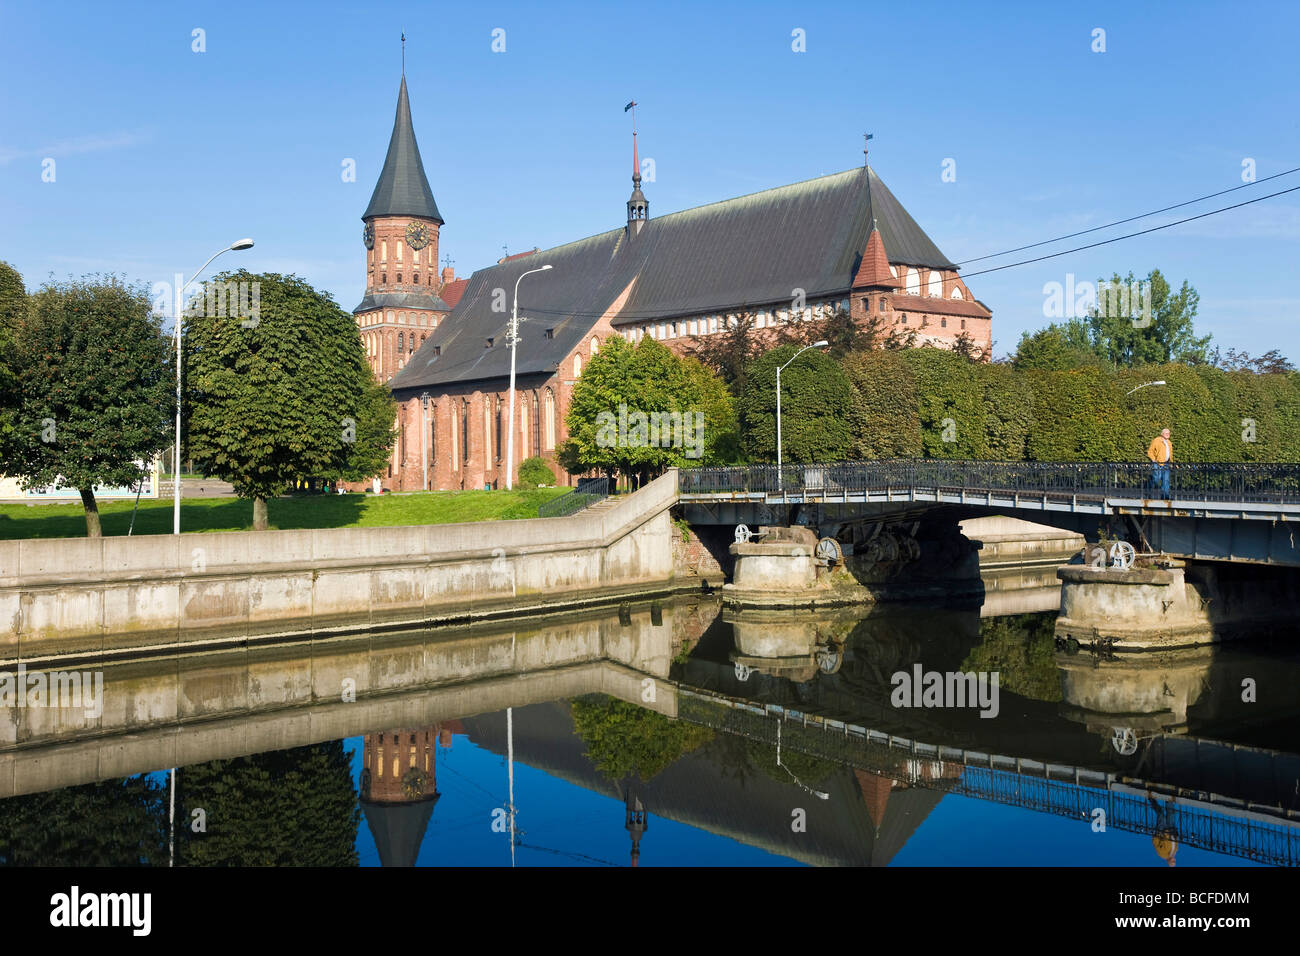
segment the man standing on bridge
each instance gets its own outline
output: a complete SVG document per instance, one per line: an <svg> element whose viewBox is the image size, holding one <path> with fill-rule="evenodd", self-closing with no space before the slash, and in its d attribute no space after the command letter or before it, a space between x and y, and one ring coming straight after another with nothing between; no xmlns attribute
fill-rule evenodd
<svg viewBox="0 0 1300 956"><path fill-rule="evenodd" d="M1147 451L1147 456L1153 463L1152 481L1153 489L1158 489L1166 500L1171 500L1170 483L1170 464L1172 456L1171 432L1169 428L1165 428L1160 435L1153 439Z"/></svg>

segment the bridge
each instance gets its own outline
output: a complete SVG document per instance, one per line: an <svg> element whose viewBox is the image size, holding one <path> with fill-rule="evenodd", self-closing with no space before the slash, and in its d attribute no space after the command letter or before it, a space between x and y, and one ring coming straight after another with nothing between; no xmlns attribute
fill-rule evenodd
<svg viewBox="0 0 1300 956"><path fill-rule="evenodd" d="M1008 462L926 459L867 461L775 466L767 465L681 469L678 474L679 499L692 524L806 524L840 526L857 521L903 520L942 508L959 519L993 513L1006 514L1093 534L1102 520L1120 524L1125 534L1146 549L1184 558L1300 566L1294 531L1300 519L1300 463L1172 463L1170 501L1154 497L1149 462Z"/></svg>

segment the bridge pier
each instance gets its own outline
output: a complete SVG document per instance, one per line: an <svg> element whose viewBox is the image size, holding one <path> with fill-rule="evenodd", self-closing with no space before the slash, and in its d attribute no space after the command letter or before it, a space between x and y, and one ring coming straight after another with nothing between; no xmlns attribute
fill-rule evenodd
<svg viewBox="0 0 1300 956"><path fill-rule="evenodd" d="M1300 596L1300 576L1292 569L1254 565L1188 562L1162 557L1159 562L1123 570L1080 565L1060 567L1056 573L1062 583L1060 612L1056 624L1056 637L1087 647L1108 647L1117 650L1141 650L1193 646L1244 636L1293 619Z"/></svg>

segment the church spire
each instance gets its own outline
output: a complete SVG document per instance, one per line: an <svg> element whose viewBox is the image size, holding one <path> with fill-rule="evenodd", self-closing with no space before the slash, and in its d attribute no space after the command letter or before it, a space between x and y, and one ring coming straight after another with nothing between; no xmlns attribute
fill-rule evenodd
<svg viewBox="0 0 1300 956"><path fill-rule="evenodd" d="M642 179L640 171L635 113L636 102L632 101L625 108L625 112L631 109L633 116L633 191L627 203L627 228L629 237L634 236L643 228L648 217L648 202L641 190Z"/></svg>
<svg viewBox="0 0 1300 956"><path fill-rule="evenodd" d="M392 216L416 217L443 223L424 171L412 123L406 80L402 75L394 125L383 169L368 206L362 218L367 221L377 217Z"/></svg>

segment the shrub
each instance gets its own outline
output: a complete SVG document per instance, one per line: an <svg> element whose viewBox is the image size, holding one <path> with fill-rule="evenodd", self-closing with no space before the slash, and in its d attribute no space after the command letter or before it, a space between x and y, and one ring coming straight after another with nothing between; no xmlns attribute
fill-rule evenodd
<svg viewBox="0 0 1300 956"><path fill-rule="evenodd" d="M524 460L519 467L519 483L521 487L529 488L541 485L555 485L555 473L543 458L535 456Z"/></svg>

